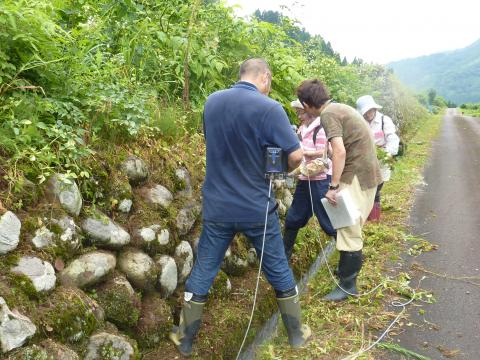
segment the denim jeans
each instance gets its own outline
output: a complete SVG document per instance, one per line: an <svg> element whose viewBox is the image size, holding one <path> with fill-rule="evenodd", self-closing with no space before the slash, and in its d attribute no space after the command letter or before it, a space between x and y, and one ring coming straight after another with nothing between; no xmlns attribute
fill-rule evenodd
<svg viewBox="0 0 480 360"><path fill-rule="evenodd" d="M185 290L198 295L206 295L210 288L219 270L225 254L236 233L242 233L249 238L256 250L258 258L260 259L264 227L264 222L220 222L204 221L202 232L198 245L197 256L191 273L186 283ZM267 224L262 269L272 287L278 292L289 290L296 286L293 276L286 257L277 212L269 215Z"/></svg>
<svg viewBox="0 0 480 360"><path fill-rule="evenodd" d="M309 219L313 216L311 203L308 180L299 180L294 194L292 204L287 213L285 224L285 228L298 230L306 225ZM330 236L335 236L336 232L331 223L321 201L327 192L331 177L327 175L327 179L321 180L310 181L313 203L314 212L324 232Z"/></svg>

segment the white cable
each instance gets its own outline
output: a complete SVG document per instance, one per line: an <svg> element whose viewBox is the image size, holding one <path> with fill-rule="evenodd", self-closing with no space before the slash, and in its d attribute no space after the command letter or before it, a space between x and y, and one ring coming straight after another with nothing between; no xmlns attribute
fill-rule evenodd
<svg viewBox="0 0 480 360"><path fill-rule="evenodd" d="M391 305L395 307L402 307L402 310L400 312L378 339L365 349L361 349L356 353L348 356L342 359L343 360L351 360L355 359L362 354L367 352L373 348L375 346L385 337L396 322L400 319L401 315L405 312L407 304L408 305L414 301L416 293L414 289L413 292L412 296L410 300L404 303L398 302L400 301L395 301L391 302Z"/></svg>
<svg viewBox="0 0 480 360"><path fill-rule="evenodd" d="M341 287L339 283L336 279L334 275L328 262L327 256L326 256L323 245L321 241L319 241L322 253L329 273L334 282L342 291L351 296L360 297L368 295L372 293L378 289L383 283L378 284L377 286L370 290L370 291L358 294L354 294L349 292ZM311 188L310 177L308 173L307 171L307 173L308 185L311 204L312 216L315 216L312 193ZM314 295L315 297L318 293Z"/></svg>
<svg viewBox="0 0 480 360"><path fill-rule="evenodd" d="M258 290L263 260L265 240L266 236L266 231L268 218L270 199L271 195L272 183L272 178L270 178L269 189L267 204L265 218L265 222L263 235L261 253L258 272L257 277L256 285L254 295L254 299L253 303L252 310L247 328L240 348L235 359L238 360L246 340L253 318L255 308L256 304Z"/></svg>

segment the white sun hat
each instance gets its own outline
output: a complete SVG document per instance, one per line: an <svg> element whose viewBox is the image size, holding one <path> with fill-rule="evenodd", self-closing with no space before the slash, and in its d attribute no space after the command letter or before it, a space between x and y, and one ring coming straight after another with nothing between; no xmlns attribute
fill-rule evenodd
<svg viewBox="0 0 480 360"><path fill-rule="evenodd" d="M293 108L304 109L303 105L301 103L298 99L295 100L290 103L290 104Z"/></svg>
<svg viewBox="0 0 480 360"><path fill-rule="evenodd" d="M358 99L356 103L357 107L357 109L362 115L363 116L368 110L373 109L380 109L383 107L376 103L371 95L365 95L358 98Z"/></svg>

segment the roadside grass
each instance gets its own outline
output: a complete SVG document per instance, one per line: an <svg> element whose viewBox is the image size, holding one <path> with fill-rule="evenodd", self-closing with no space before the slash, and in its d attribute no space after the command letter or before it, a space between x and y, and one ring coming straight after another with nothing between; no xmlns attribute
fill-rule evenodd
<svg viewBox="0 0 480 360"><path fill-rule="evenodd" d="M358 280L360 292L367 292L380 284L379 288L369 295L357 298L352 298L342 303L325 302L321 299L334 285L329 273L325 267L311 280L302 299L304 321L312 327L313 337L302 349L290 349L283 325L279 326L278 336L261 346L256 357L262 360L285 359L384 359L385 350L398 352L411 358L424 359L421 356L398 346L388 345L388 341L381 343L381 348L375 348L365 353L361 351L374 342L397 316L403 308L391 306L393 301L406 302L414 295L415 305L434 302L433 295L419 288L413 289L409 274L401 271L401 254L406 252L411 256L418 256L421 252L435 250L435 245L409 234L406 224L414 198L416 187L423 182L422 171L428 160L432 143L439 131L441 123L441 115L426 118L408 144L407 154L397 161L391 180L385 184L382 193L382 221L375 224L369 223L364 227L365 239L364 254L365 262ZM405 312L389 332L393 336L408 320ZM332 272L336 265L338 258L337 252L329 261ZM315 220L310 224L317 229L317 234L321 233Z"/></svg>

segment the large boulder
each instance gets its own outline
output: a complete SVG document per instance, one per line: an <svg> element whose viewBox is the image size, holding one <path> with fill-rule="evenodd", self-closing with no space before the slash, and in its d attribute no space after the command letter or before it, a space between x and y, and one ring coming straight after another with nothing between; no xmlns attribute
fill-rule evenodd
<svg viewBox="0 0 480 360"><path fill-rule="evenodd" d="M157 294L152 292L143 298L141 315L135 330L136 338L142 348L150 348L159 344L161 340L165 339L173 324L173 319L171 310L166 301Z"/></svg>
<svg viewBox="0 0 480 360"><path fill-rule="evenodd" d="M140 296L137 294L123 274L116 274L97 289L98 301L104 310L106 319L112 322L116 325L123 328L133 326L137 323L140 314L141 304Z"/></svg>
<svg viewBox="0 0 480 360"><path fill-rule="evenodd" d="M116 266L116 259L114 254L102 251L97 251L85 254L74 260L60 273L60 280L62 284L71 285L81 288L96 284L103 280Z"/></svg>
<svg viewBox="0 0 480 360"><path fill-rule="evenodd" d="M31 280L37 292L49 291L55 287L56 278L54 269L52 265L48 262L36 257L24 256L19 261L17 266L13 267L11 271L14 273L26 276Z"/></svg>
<svg viewBox="0 0 480 360"><path fill-rule="evenodd" d="M8 307L4 299L0 296L0 343L2 352L5 353L11 350L22 346L28 338L30 338L36 333L36 326L31 322L29 318L19 313L15 310L11 311Z"/></svg>
<svg viewBox="0 0 480 360"><path fill-rule="evenodd" d="M82 223L82 228L86 236L94 243L100 246L103 246L107 248L117 249L127 245L130 241L130 236L127 231L103 214L98 213L93 217L86 218Z"/></svg>
<svg viewBox="0 0 480 360"><path fill-rule="evenodd" d="M175 260L171 257L167 255L161 255L156 261L157 264L160 270L158 278L158 286L162 295L162 297L167 298L174 292L177 286L178 281L178 277L177 266Z"/></svg>
<svg viewBox="0 0 480 360"><path fill-rule="evenodd" d="M193 202L188 203L185 207L180 210L176 218L176 226L180 235L185 235L190 231L201 212L201 205L197 203L192 201Z"/></svg>
<svg viewBox="0 0 480 360"><path fill-rule="evenodd" d="M175 260L177 264L178 268L178 282L183 283L191 272L193 265L193 251L190 244L186 241L181 241L179 245L175 248Z"/></svg>
<svg viewBox="0 0 480 360"><path fill-rule="evenodd" d="M60 205L72 216L79 216L82 206L82 199L80 191L75 181L67 177L63 174L54 174L49 180L47 186L48 192L50 196L59 201Z"/></svg>
<svg viewBox="0 0 480 360"><path fill-rule="evenodd" d="M145 162L141 159L135 156L129 156L123 163L121 167L123 171L127 176L129 181L132 185L136 185L142 182L147 179L149 173L148 168Z"/></svg>
<svg viewBox="0 0 480 360"><path fill-rule="evenodd" d="M147 290L145 291L153 290L157 279L158 271L154 261L150 256L140 250L132 248L128 248L121 252L118 258L118 266L121 271L126 274L127 278L133 285L135 287L141 290Z"/></svg>
<svg viewBox="0 0 480 360"><path fill-rule="evenodd" d="M130 339L125 336L111 334L104 332L102 332L95 335L91 336L87 347L87 352L84 360L101 360L105 359L126 360L135 360L138 356L138 352L136 348L136 344Z"/></svg>
<svg viewBox="0 0 480 360"><path fill-rule="evenodd" d="M168 189L161 185L158 184L150 188L144 188L141 190L141 194L146 201L151 204L160 208L167 209L173 200L173 195Z"/></svg>
<svg viewBox="0 0 480 360"><path fill-rule="evenodd" d="M5 254L13 250L18 246L20 235L21 225L20 221L14 213L8 211L0 217L0 255Z"/></svg>

